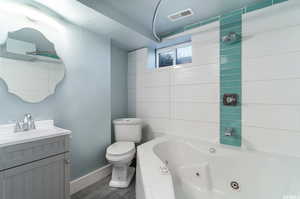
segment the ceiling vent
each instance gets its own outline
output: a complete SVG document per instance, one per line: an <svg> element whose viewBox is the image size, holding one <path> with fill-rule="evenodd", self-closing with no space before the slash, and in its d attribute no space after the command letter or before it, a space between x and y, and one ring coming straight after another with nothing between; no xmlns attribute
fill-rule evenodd
<svg viewBox="0 0 300 199"><path fill-rule="evenodd" d="M172 14L167 17L172 21L176 21L193 15L193 13L192 9L188 8L190 9L186 9Z"/></svg>

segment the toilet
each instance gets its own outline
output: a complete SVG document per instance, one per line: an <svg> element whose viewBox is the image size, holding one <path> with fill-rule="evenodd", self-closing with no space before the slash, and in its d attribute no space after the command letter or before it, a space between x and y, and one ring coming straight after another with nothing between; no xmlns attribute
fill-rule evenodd
<svg viewBox="0 0 300 199"><path fill-rule="evenodd" d="M112 164L113 169L112 170L112 175L111 180L109 184L110 187L124 188L128 187L133 177L135 172L135 168L130 166L132 161L135 156L136 151L135 144L140 143L142 135L142 120L137 118L123 118L121 119L117 119L113 121L116 142L109 146L106 151L106 158L108 162Z"/></svg>

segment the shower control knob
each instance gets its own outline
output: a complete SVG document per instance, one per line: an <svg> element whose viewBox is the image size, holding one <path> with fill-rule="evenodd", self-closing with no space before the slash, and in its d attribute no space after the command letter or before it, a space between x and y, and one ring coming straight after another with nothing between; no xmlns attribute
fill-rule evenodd
<svg viewBox="0 0 300 199"><path fill-rule="evenodd" d="M226 106L236 106L238 102L238 95L236 94L224 94L223 99L223 104Z"/></svg>

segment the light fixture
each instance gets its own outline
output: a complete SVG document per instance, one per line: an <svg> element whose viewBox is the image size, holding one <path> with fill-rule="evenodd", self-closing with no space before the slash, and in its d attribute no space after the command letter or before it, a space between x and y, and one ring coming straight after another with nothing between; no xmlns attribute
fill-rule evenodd
<svg viewBox="0 0 300 199"><path fill-rule="evenodd" d="M31 6L31 5L24 4L13 2L4 2L0 4L0 9L6 11L6 12L15 14L23 16L30 20L32 22L39 22L53 26L60 26L60 23L52 17L42 12L39 8Z"/></svg>

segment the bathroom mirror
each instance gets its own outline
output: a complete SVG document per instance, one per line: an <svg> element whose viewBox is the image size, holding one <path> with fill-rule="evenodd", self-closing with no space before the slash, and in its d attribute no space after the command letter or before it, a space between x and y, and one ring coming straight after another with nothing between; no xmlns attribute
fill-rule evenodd
<svg viewBox="0 0 300 199"><path fill-rule="evenodd" d="M8 33L6 41L0 45L0 77L7 85L8 92L15 94L26 102L35 103L43 101L47 97L53 94L57 85L64 77L65 71L65 67L62 61L56 52L54 44L48 40L41 32L31 28L23 28L23 29L13 32Z"/></svg>

